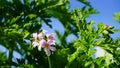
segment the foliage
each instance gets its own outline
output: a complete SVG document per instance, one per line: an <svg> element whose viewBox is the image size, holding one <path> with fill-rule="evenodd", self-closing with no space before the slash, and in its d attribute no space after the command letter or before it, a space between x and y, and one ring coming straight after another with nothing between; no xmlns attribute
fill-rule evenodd
<svg viewBox="0 0 120 68"><path fill-rule="evenodd" d="M114 14L114 19L118 22L120 22L120 12L118 12Z"/></svg>
<svg viewBox="0 0 120 68"><path fill-rule="evenodd" d="M36 68L34 67L41 68L48 68L48 62L47 57L44 51L38 51L38 49L32 47L31 41L33 41L32 34L36 32L36 33L41 31L41 27L45 27L41 24L44 23L50 27L51 29L52 27L51 22L51 18L54 18L60 21L64 28L65 30L63 35L59 31L55 30L56 35L59 43L56 43L56 51L52 53L50 57L51 61L52 68L103 68L118 68L120 65L120 56L119 58L120 52L120 40L119 38L115 40L111 38L110 34L112 34L117 30L113 29L113 26L106 25L102 23L97 24L96 28L93 20L92 20L88 22L85 20L90 16L88 15L99 13L89 4L91 3L86 0L79 0L77 1L81 3L79 4L84 4L84 6L79 8L76 8L72 10L70 10L70 4L69 0L0 0L0 14L1 12L0 19L0 46L4 47L9 51L9 55L7 56L4 52L0 52L0 66L3 67L13 67L11 66L17 67ZM94 55L96 51L93 47L100 47L104 49L105 55L101 57L95 57ZM66 39L71 34L75 35L78 38L68 43ZM21 58L14 58L13 53L14 51L19 53L21 56ZM115 14L115 18L119 23L118 19L118 15L120 14Z"/></svg>

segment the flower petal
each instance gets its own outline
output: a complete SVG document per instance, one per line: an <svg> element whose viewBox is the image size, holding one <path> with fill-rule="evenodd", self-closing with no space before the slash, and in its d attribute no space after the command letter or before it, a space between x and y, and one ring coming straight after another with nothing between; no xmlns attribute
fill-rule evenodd
<svg viewBox="0 0 120 68"><path fill-rule="evenodd" d="M56 49L56 48L51 46L50 49L51 51L55 51Z"/></svg>
<svg viewBox="0 0 120 68"><path fill-rule="evenodd" d="M41 47L42 46L45 46L47 43L43 38L40 42Z"/></svg>
<svg viewBox="0 0 120 68"><path fill-rule="evenodd" d="M48 34L46 35L49 40L55 40L55 34L53 32L52 34Z"/></svg>
<svg viewBox="0 0 120 68"><path fill-rule="evenodd" d="M55 45L55 41L54 39L52 44Z"/></svg>
<svg viewBox="0 0 120 68"><path fill-rule="evenodd" d="M41 47L43 46L39 45L38 48L39 51L41 51Z"/></svg>
<svg viewBox="0 0 120 68"><path fill-rule="evenodd" d="M54 41L52 40L48 40L47 44L50 45L54 44Z"/></svg>
<svg viewBox="0 0 120 68"><path fill-rule="evenodd" d="M45 52L47 56L50 56L51 54L50 50L46 48L45 47Z"/></svg>
<svg viewBox="0 0 120 68"><path fill-rule="evenodd" d="M37 33L33 33L33 38L36 39L37 39Z"/></svg>
<svg viewBox="0 0 120 68"><path fill-rule="evenodd" d="M47 30L42 30L43 33L47 32Z"/></svg>
<svg viewBox="0 0 120 68"><path fill-rule="evenodd" d="M42 32L38 34L39 41L40 40L44 39L43 38Z"/></svg>
<svg viewBox="0 0 120 68"><path fill-rule="evenodd" d="M39 46L37 45L39 44L35 41L32 42L33 47Z"/></svg>

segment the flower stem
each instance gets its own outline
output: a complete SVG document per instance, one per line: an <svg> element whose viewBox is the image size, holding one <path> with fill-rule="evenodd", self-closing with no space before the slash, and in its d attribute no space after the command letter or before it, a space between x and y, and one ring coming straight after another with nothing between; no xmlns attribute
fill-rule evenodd
<svg viewBox="0 0 120 68"><path fill-rule="evenodd" d="M51 66L51 61L49 55L48 58L49 68L53 68Z"/></svg>

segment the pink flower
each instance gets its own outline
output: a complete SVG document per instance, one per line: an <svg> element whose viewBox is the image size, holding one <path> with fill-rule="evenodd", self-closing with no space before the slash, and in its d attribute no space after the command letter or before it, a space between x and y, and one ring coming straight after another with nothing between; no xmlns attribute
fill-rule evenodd
<svg viewBox="0 0 120 68"><path fill-rule="evenodd" d="M57 50L56 49L56 48L50 45L53 45L53 40L49 40L47 41L43 39L43 40L40 41L40 45L43 46L47 56L50 56L51 54L50 50L53 51Z"/></svg>
<svg viewBox="0 0 120 68"><path fill-rule="evenodd" d="M43 32L38 33L40 34L34 33L33 34L34 41L32 43L33 47L34 47L38 46L38 50L41 51L41 47L42 47L40 44L40 40L44 39L43 38Z"/></svg>
<svg viewBox="0 0 120 68"><path fill-rule="evenodd" d="M55 40L55 36L53 32L52 34L48 34L46 35L49 40Z"/></svg>
<svg viewBox="0 0 120 68"><path fill-rule="evenodd" d="M40 45L40 41L33 40L35 41L32 42L33 48L37 46L39 51L41 51L42 46Z"/></svg>
<svg viewBox="0 0 120 68"><path fill-rule="evenodd" d="M37 39L37 33L33 33L33 38L36 39Z"/></svg>
<svg viewBox="0 0 120 68"><path fill-rule="evenodd" d="M44 33L48 31L46 30L41 31L43 32L37 33L33 33L33 37L36 41L36 39L42 40L44 37Z"/></svg>
<svg viewBox="0 0 120 68"><path fill-rule="evenodd" d="M33 47L35 47L39 45L39 42L38 42L34 40L32 43Z"/></svg>
<svg viewBox="0 0 120 68"><path fill-rule="evenodd" d="M44 37L43 38L44 34L42 32L37 35L39 40L42 40Z"/></svg>
<svg viewBox="0 0 120 68"><path fill-rule="evenodd" d="M51 55L51 51L55 51L57 49L51 45L54 45L55 43L55 38L54 33L49 34L45 35L44 33L48 31L44 30L42 32L38 33L33 33L33 35L34 41L32 43L33 47L38 47L38 49L40 52L43 47L44 49L44 50L47 56L50 56Z"/></svg>
<svg viewBox="0 0 120 68"><path fill-rule="evenodd" d="M52 44L56 45L55 44L55 34L53 33L45 35L47 36L48 40L52 40L54 42Z"/></svg>

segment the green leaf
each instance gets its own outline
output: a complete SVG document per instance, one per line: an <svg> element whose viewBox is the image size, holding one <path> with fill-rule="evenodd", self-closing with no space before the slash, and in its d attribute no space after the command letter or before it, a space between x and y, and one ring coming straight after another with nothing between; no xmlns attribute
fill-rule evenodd
<svg viewBox="0 0 120 68"><path fill-rule="evenodd" d="M118 12L114 14L114 20L115 20L120 23L120 12Z"/></svg>
<svg viewBox="0 0 120 68"><path fill-rule="evenodd" d="M80 46L78 49L77 47L77 49L73 54L69 55L67 59L68 59L69 63L70 63L76 59L74 58L77 58L81 50Z"/></svg>
<svg viewBox="0 0 120 68"><path fill-rule="evenodd" d="M85 63L85 67L86 67L93 63L92 61L87 61L89 62Z"/></svg>
<svg viewBox="0 0 120 68"><path fill-rule="evenodd" d="M24 37L22 38L27 38L30 33L26 30L22 33Z"/></svg>
<svg viewBox="0 0 120 68"><path fill-rule="evenodd" d="M105 28L105 24L102 23L98 23L97 27L98 26L97 34L98 32L98 34L102 33Z"/></svg>
<svg viewBox="0 0 120 68"><path fill-rule="evenodd" d="M92 20L88 23L87 28L88 30L92 32L93 28L94 21Z"/></svg>
<svg viewBox="0 0 120 68"><path fill-rule="evenodd" d="M90 7L91 7L90 2L89 2L86 0L77 0L84 4Z"/></svg>
<svg viewBox="0 0 120 68"><path fill-rule="evenodd" d="M11 24L15 23L18 19L20 19L21 16L18 16L16 17L11 20Z"/></svg>
<svg viewBox="0 0 120 68"><path fill-rule="evenodd" d="M1 56L0 61L0 66L5 64L7 59L6 55L4 54L6 53L0 52L0 58Z"/></svg>
<svg viewBox="0 0 120 68"><path fill-rule="evenodd" d="M36 18L38 16L35 14L30 14L27 16L31 19Z"/></svg>
<svg viewBox="0 0 120 68"><path fill-rule="evenodd" d="M105 60L107 68L111 63L111 62L113 59L113 55L107 52L105 52L105 57L106 59Z"/></svg>

